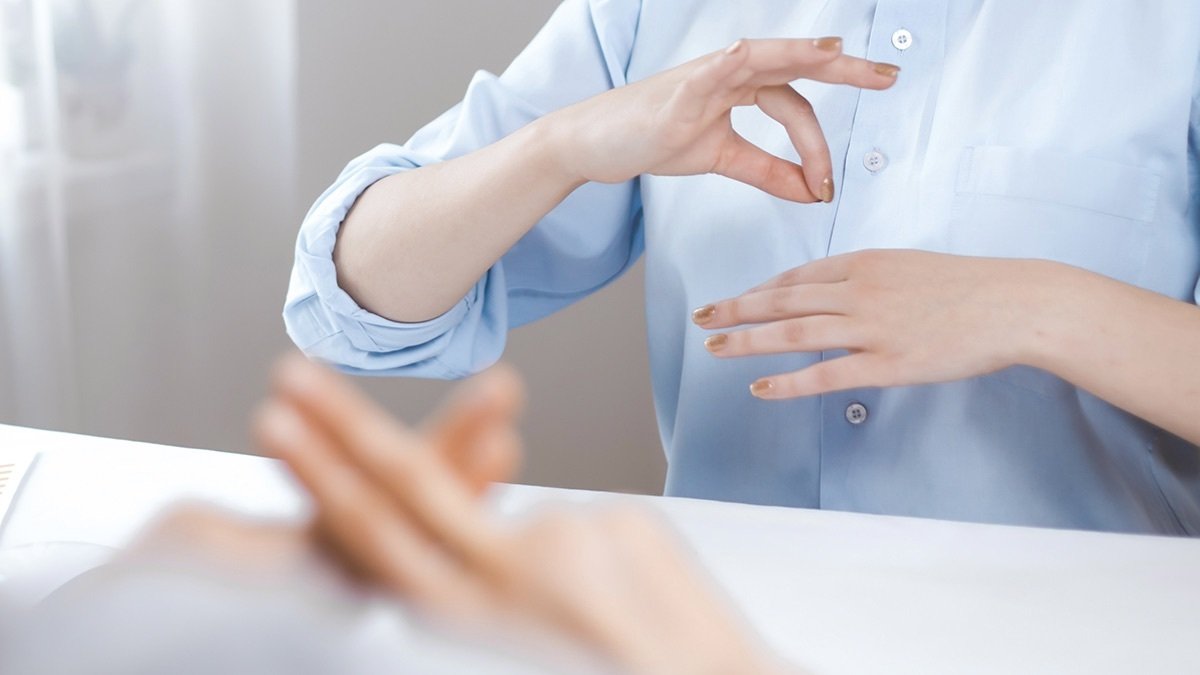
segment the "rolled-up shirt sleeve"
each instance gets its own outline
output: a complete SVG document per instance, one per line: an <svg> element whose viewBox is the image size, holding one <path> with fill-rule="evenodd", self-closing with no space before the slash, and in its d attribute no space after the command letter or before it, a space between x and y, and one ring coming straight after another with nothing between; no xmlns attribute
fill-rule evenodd
<svg viewBox="0 0 1200 675"><path fill-rule="evenodd" d="M352 373L454 378L477 372L500 359L509 329L551 313L591 293L621 275L642 252L641 212L635 182L616 185L586 184L547 215L474 285L464 298L442 315L423 323L397 323L364 310L338 285L333 253L339 227L358 196L373 183L389 175L461 156L494 142L543 115L625 83L625 74L636 34L640 0L566 0L529 45L499 77L481 70L471 81L462 102L419 131L403 145L383 144L352 161L315 203L301 225L284 313L288 335L306 354Z"/></svg>

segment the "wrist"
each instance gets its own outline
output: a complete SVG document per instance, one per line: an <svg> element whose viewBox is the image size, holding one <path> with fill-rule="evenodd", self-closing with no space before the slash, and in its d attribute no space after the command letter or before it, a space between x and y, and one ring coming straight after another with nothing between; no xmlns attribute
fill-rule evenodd
<svg viewBox="0 0 1200 675"><path fill-rule="evenodd" d="M1080 303L1092 276L1086 271L1058 262L1042 260L1014 261L1019 266L1014 284L1007 292L1013 304L1008 311L1012 321L1010 357L1013 365L1026 365L1053 372L1064 351L1071 349L1070 342L1073 334L1077 334L1080 319L1079 314L1085 305Z"/></svg>
<svg viewBox="0 0 1200 675"><path fill-rule="evenodd" d="M528 146L531 156L535 157L539 169L560 182L568 193L590 181L582 172L577 159L580 155L575 146L574 136L565 120L565 111L559 111L544 116L527 125L522 131L525 135L524 141Z"/></svg>

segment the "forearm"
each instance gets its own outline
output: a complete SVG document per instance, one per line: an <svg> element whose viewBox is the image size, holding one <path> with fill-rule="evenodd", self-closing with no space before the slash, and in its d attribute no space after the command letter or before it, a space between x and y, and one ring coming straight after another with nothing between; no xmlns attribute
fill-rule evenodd
<svg viewBox="0 0 1200 675"><path fill-rule="evenodd" d="M495 143L460 158L396 174L376 182L361 195L341 225L334 254L339 284L362 308L397 322L417 322L433 318L450 309L521 237L583 182L566 169L552 116L537 121Z"/></svg>
<svg viewBox="0 0 1200 675"><path fill-rule="evenodd" d="M362 194L343 223L334 255L339 284L365 309L395 320L414 323L446 312L523 234L585 181L620 183L643 174L682 176L718 173L791 201L806 202L832 198L828 148L812 114L797 113L810 105L789 84L801 78L881 90L894 85L899 68L844 55L840 38L745 40L632 84L616 87L550 114L506 138L467 156L382 179ZM806 169L754 146L733 131L728 111L751 100L783 125L801 157Z"/></svg>
<svg viewBox="0 0 1200 675"><path fill-rule="evenodd" d="M1193 443L1200 444L1200 307L1085 271L1048 262L1037 268L1027 298L1039 307L1030 313L1033 318L1024 333L1021 362L1047 370L1107 401Z"/></svg>

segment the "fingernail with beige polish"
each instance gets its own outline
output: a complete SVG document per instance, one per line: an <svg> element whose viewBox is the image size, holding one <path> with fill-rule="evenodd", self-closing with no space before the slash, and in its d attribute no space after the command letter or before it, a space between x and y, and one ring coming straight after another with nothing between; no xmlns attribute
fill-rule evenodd
<svg viewBox="0 0 1200 675"><path fill-rule="evenodd" d="M708 337L705 341L705 347L711 352L718 352L725 348L728 342L728 336L724 334L718 334Z"/></svg>
<svg viewBox="0 0 1200 675"><path fill-rule="evenodd" d="M843 46L843 42L842 38L834 36L813 39L813 45L820 50L830 52L840 52Z"/></svg>
<svg viewBox="0 0 1200 675"><path fill-rule="evenodd" d="M761 379L756 381L750 386L750 390L753 395L760 398L769 394L774 388L773 383L768 379Z"/></svg>
<svg viewBox="0 0 1200 675"><path fill-rule="evenodd" d="M729 46L725 51L725 53L731 55L735 54L740 51L744 43L744 40L738 40Z"/></svg>
<svg viewBox="0 0 1200 675"><path fill-rule="evenodd" d="M819 198L823 203L831 203L834 198L834 184L832 178L827 177L822 181Z"/></svg>
<svg viewBox="0 0 1200 675"><path fill-rule="evenodd" d="M692 316L694 323L701 326L711 322L715 315L716 311L716 306L710 304L693 311Z"/></svg>
<svg viewBox="0 0 1200 675"><path fill-rule="evenodd" d="M896 77L900 71L900 67L892 64L882 63L875 63L873 66L874 71L879 74L888 77Z"/></svg>

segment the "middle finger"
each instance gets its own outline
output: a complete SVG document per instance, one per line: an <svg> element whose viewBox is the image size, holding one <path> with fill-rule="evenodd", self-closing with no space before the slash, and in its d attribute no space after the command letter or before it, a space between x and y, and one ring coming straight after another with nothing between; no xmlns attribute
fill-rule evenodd
<svg viewBox="0 0 1200 675"><path fill-rule="evenodd" d="M792 87L787 84L760 88L756 96L756 102L761 110L784 127L801 160L804 177L810 191L821 201L826 203L833 202L834 188L832 177L832 163L827 142L811 104Z"/></svg>

